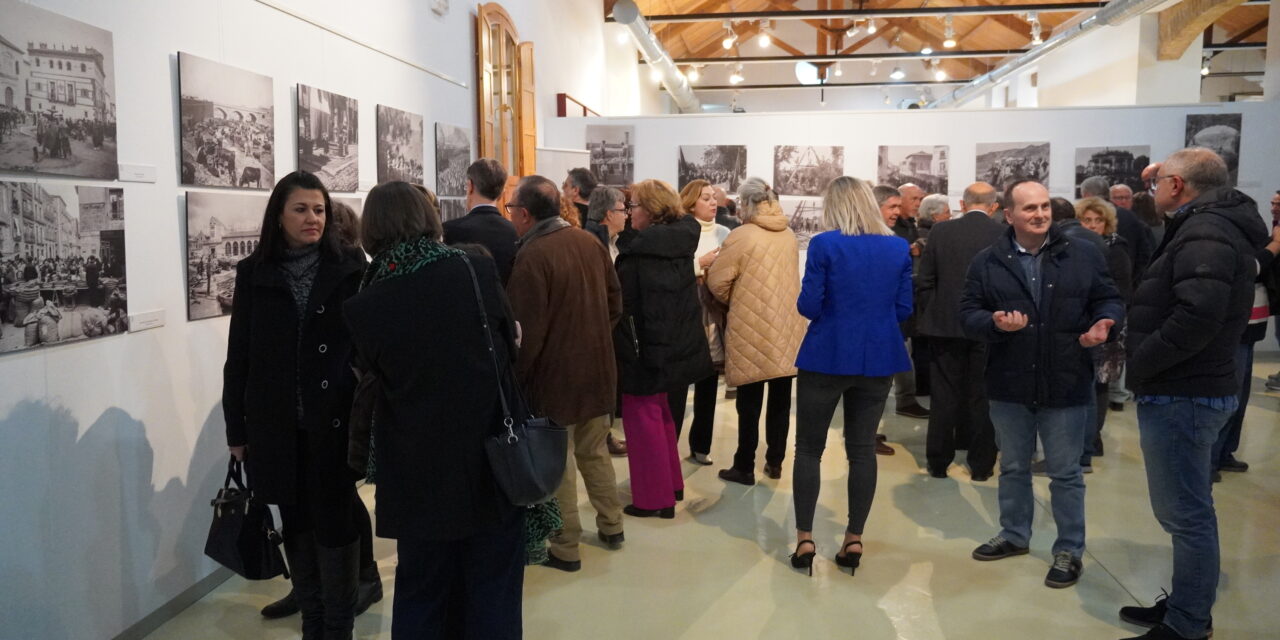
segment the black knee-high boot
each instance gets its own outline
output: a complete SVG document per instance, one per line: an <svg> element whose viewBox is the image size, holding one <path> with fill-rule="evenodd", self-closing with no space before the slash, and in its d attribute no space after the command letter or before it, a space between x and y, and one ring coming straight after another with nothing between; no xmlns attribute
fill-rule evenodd
<svg viewBox="0 0 1280 640"><path fill-rule="evenodd" d="M317 545L323 613L324 640L351 640L354 620L359 570L359 538L351 543L342 547L328 547Z"/></svg>
<svg viewBox="0 0 1280 640"><path fill-rule="evenodd" d="M302 616L302 639L307 640L323 640L325 630L325 609L322 599L321 572L317 545L313 532L306 532L294 535L285 535L285 549L290 569L293 588L292 595Z"/></svg>

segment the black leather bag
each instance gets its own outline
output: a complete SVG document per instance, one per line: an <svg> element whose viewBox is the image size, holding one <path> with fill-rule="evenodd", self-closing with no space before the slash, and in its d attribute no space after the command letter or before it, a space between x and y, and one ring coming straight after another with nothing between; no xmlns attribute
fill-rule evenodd
<svg viewBox="0 0 1280 640"><path fill-rule="evenodd" d="M566 464L568 434L564 427L545 417L535 417L524 408L522 417L513 417L505 390L504 377L511 382L511 386L518 397L518 387L511 378L509 366L505 367L499 363L477 277L468 257L462 256L470 274L481 319L494 367L499 397L503 413L503 421L498 433L485 440L486 453L497 483L512 504L519 506L527 506L540 503L552 497L562 478ZM517 406L528 407L522 400Z"/></svg>
<svg viewBox="0 0 1280 640"><path fill-rule="evenodd" d="M214 514L205 546L204 554L248 580L263 580L282 575L290 578L280 548L282 538L275 528L273 518L268 506L255 500L244 482L242 464L232 456L224 485L212 502Z"/></svg>

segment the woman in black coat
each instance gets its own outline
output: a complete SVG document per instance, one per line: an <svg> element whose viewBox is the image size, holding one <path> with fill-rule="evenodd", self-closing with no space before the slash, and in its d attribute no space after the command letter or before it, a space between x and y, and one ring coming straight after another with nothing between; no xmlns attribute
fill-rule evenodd
<svg viewBox="0 0 1280 640"><path fill-rule="evenodd" d="M683 497L683 482L677 450L675 424L665 395L668 390L693 383L714 374L702 321L702 308L697 298L693 262L700 231L696 221L683 213L678 195L668 184L655 180L647 180L632 186L631 225L638 233L617 257L616 266L622 287L624 312L614 340L619 355L623 426L627 437L633 503L623 509L627 514L638 517L674 518L674 503Z"/></svg>
<svg viewBox="0 0 1280 640"><path fill-rule="evenodd" d="M346 466L347 426L355 380L349 366L350 340L340 305L357 291L365 261L361 251L341 248L333 232L330 197L318 177L300 170L281 178L267 203L258 248L238 264L224 376L223 404L228 444L233 456L244 461L252 488L261 501L279 505L295 598L302 615L303 638L351 637L357 582L359 536L353 515L356 477Z"/></svg>
<svg viewBox="0 0 1280 640"><path fill-rule="evenodd" d="M512 506L500 491L486 457L484 442L503 423L496 376L471 274L461 251L441 245L442 228L436 209L408 183L390 181L371 190L365 202L361 228L365 248L374 256L361 291L342 308L352 331L360 380L354 422L365 424L364 407L372 409L373 465L376 474L378 535L396 539L398 556L392 622L392 638L519 638L521 634L521 596L525 551L523 510ZM498 361L506 368L515 355L515 327L494 261L486 257L471 257ZM516 400L509 387L506 398Z"/></svg>

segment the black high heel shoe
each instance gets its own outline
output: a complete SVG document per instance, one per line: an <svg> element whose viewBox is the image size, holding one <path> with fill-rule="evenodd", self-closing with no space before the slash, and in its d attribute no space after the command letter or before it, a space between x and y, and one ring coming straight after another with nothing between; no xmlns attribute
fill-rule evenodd
<svg viewBox="0 0 1280 640"><path fill-rule="evenodd" d="M862 555L862 551L853 552L848 550L849 547L856 544L861 550L862 545L861 541L851 541L844 544L841 552L835 555L835 563L840 566L851 569L851 578L860 564Z"/></svg>
<svg viewBox="0 0 1280 640"><path fill-rule="evenodd" d="M812 566L816 553L816 543L811 540L803 540L797 543L796 550L790 557L790 562L793 568L808 570L808 574L811 578L813 571ZM811 545L814 550L806 553L801 553L800 550L805 543Z"/></svg>

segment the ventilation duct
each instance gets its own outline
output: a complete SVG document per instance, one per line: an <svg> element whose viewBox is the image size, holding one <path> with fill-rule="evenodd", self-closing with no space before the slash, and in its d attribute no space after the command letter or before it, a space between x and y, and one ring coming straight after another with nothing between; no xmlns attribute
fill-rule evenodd
<svg viewBox="0 0 1280 640"><path fill-rule="evenodd" d="M659 73L661 82L668 94L681 112L700 112L700 103L692 90L688 81L674 62L665 48L655 36L633 0L619 0L614 6L612 14L616 22L627 27L646 62Z"/></svg>

